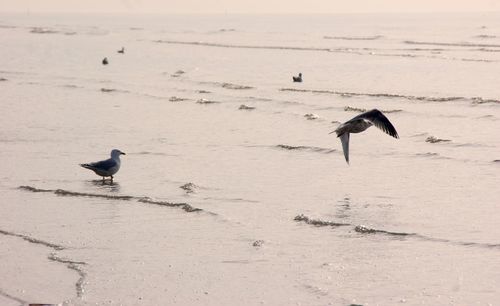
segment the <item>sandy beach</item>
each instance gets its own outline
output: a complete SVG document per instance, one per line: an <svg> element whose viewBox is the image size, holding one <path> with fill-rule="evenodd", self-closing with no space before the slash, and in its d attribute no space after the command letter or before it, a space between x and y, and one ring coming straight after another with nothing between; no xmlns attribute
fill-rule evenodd
<svg viewBox="0 0 500 306"><path fill-rule="evenodd" d="M500 14L461 14L278 16L271 15L151 16L1 14L0 19L0 125L0 306L39 303L81 305L500 305L500 85ZM346 164L340 140L331 131L360 113L375 108L381 110L397 129L399 140L374 127L350 137L350 164ZM121 167L111 184L78 164L108 159L112 149L122 150ZM291 82L298 73L303 73L303 83Z"/></svg>

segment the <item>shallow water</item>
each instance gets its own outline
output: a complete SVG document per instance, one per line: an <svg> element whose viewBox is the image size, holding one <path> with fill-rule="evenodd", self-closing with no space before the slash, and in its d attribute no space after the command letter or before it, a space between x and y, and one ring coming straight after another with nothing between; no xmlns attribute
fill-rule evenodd
<svg viewBox="0 0 500 306"><path fill-rule="evenodd" d="M500 16L493 14L469 15L212 16L92 16L0 15L0 78L1 102L0 229L0 304L13 305L30 302L63 303L74 305L100 304L257 305L496 305L500 299L499 161L500 89L497 82L500 62ZM345 163L340 142L330 131L362 111L374 108L384 111L399 132L400 140L389 137L374 127L351 137L350 166ZM106 158L113 147L127 153L112 185L77 164ZM291 76L303 72L304 83L291 83ZM108 57L110 65L100 65L103 57ZM124 45L125 55L116 53Z"/></svg>

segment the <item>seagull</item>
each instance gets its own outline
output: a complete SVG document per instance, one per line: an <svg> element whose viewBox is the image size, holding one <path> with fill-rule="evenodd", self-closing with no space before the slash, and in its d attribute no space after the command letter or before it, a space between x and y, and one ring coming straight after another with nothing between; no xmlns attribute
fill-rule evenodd
<svg viewBox="0 0 500 306"><path fill-rule="evenodd" d="M292 76L293 82L302 82L302 73L298 73L300 74L297 76Z"/></svg>
<svg viewBox="0 0 500 306"><path fill-rule="evenodd" d="M397 131L385 115L381 111L374 109L361 114L338 126L336 130L333 131L329 134L336 132L337 136L341 139L344 154L346 161L349 165L349 143L350 133L359 133L364 131L370 127L370 126L374 125L389 135L395 138L399 138Z"/></svg>
<svg viewBox="0 0 500 306"><path fill-rule="evenodd" d="M107 65L108 64L108 60L106 56L102 61L103 66L104 65Z"/></svg>
<svg viewBox="0 0 500 306"><path fill-rule="evenodd" d="M125 49L123 46L122 49L117 51L119 53L124 54L125 53Z"/></svg>
<svg viewBox="0 0 500 306"><path fill-rule="evenodd" d="M111 151L111 158L102 161L91 163L84 164L80 164L81 167L94 171L97 175L102 176L104 181L105 177L111 177L111 182L113 179L113 175L117 173L120 168L121 163L120 159L120 155L127 155L116 148Z"/></svg>

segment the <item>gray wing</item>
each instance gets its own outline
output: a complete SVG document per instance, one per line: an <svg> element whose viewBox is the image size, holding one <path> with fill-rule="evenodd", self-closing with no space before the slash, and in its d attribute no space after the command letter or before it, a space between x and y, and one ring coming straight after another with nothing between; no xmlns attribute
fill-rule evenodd
<svg viewBox="0 0 500 306"><path fill-rule="evenodd" d="M376 109L373 109L373 110L366 112L355 117L354 119L358 118L359 119L363 119L367 120L371 122L377 127L389 135L395 138L399 138L398 134L396 130L392 124L388 119L383 113Z"/></svg>
<svg viewBox="0 0 500 306"><path fill-rule="evenodd" d="M341 140L344 154L346 161L349 165L349 143L350 133L345 133L339 136Z"/></svg>
<svg viewBox="0 0 500 306"><path fill-rule="evenodd" d="M116 161L112 159L107 159L109 160L105 160L93 163L85 164L80 165L85 168L92 169L96 169L104 171L109 171L109 170L117 165Z"/></svg>

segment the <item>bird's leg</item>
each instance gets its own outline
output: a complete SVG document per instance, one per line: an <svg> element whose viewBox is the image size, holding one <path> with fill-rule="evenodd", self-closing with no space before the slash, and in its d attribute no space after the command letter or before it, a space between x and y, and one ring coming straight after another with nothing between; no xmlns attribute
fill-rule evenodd
<svg viewBox="0 0 500 306"><path fill-rule="evenodd" d="M113 176L111 174L111 182L113 182Z"/></svg>

